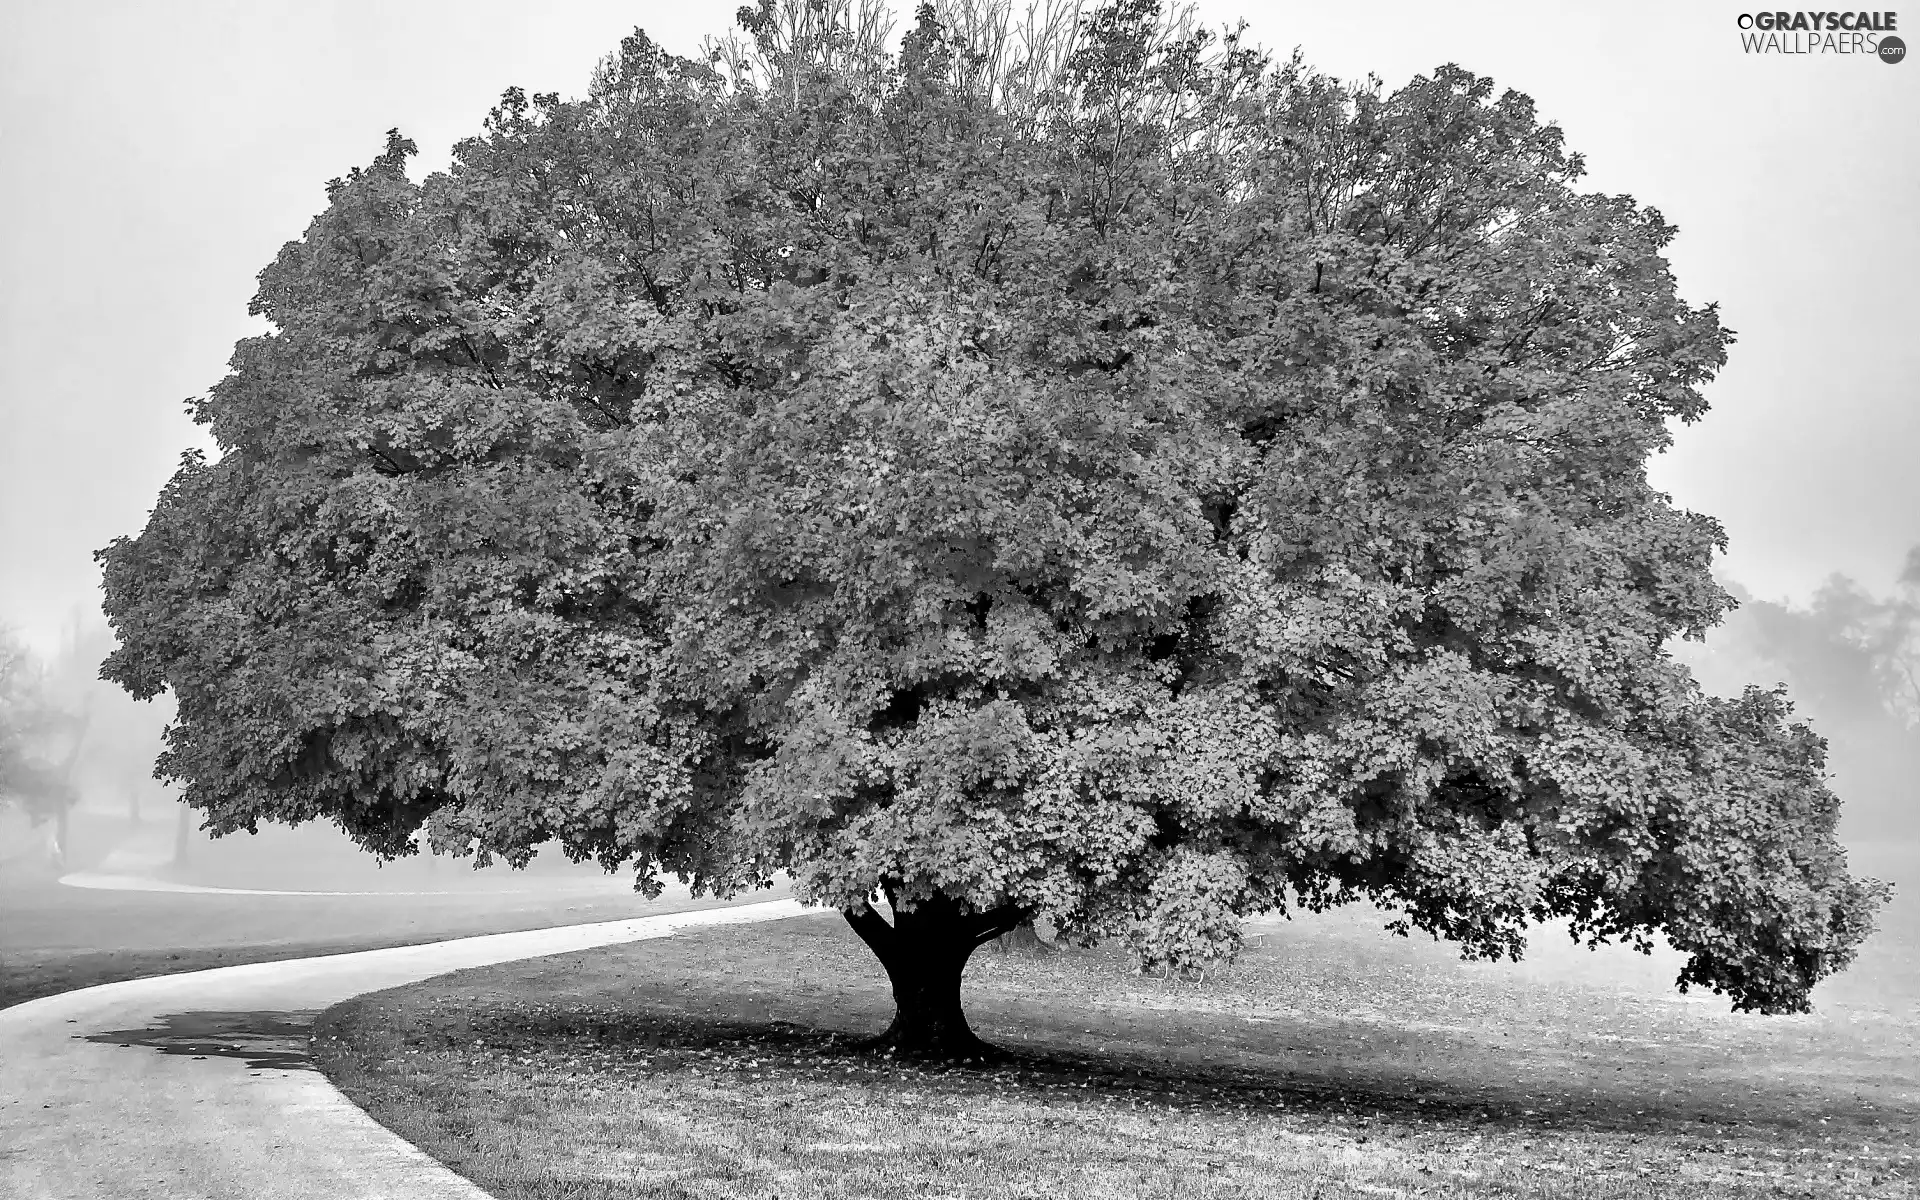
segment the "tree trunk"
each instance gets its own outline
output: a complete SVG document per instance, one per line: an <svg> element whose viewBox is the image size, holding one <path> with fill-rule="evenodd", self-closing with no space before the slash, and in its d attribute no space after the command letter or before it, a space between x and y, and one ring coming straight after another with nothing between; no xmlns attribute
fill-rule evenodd
<svg viewBox="0 0 1920 1200"><path fill-rule="evenodd" d="M52 864L56 870L65 871L70 854L70 805L63 799L58 808L55 821L55 830L50 852Z"/></svg>
<svg viewBox="0 0 1920 1200"><path fill-rule="evenodd" d="M54 855L56 868L64 871L73 857L70 842L70 811L77 804L78 798L71 786L73 771L90 723L90 708L91 700L89 696L78 718L78 727L67 753L57 768L61 793L57 815L56 847Z"/></svg>
<svg viewBox="0 0 1920 1200"><path fill-rule="evenodd" d="M975 949L1017 925L1023 914L1009 906L986 913L967 912L943 894L920 900L908 908L894 902L894 891L886 889L894 913L891 925L869 904L843 912L850 925L875 954L888 974L897 1010L890 1027L871 1045L906 1057L943 1060L987 1058L996 1053L972 1032L961 1003L961 982L966 964Z"/></svg>

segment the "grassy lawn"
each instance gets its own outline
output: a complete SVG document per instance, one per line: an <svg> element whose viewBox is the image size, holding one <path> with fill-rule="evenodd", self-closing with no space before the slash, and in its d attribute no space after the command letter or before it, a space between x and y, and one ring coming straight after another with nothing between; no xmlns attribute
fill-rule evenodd
<svg viewBox="0 0 1920 1200"><path fill-rule="evenodd" d="M1672 994L1675 960L1559 947L1544 932L1528 965L1461 964L1446 947L1381 935L1376 917L1353 911L1268 927L1227 976L1198 986L1131 976L1117 953L1070 950L1035 959L981 952L968 972L967 1000L977 1031L1015 1055L995 1069L923 1069L867 1059L849 1044L884 1027L891 1005L878 967L837 916L809 917L460 973L346 1003L320 1019L315 1055L337 1084L386 1124L501 1198L774 1197L1243 1197L1493 1196L1570 1197L1920 1196L1919 910L1906 896L1856 972L1821 989L1818 1014L1784 1019L1731 1015L1720 1000Z"/></svg>
<svg viewBox="0 0 1920 1200"><path fill-rule="evenodd" d="M32 831L16 820L9 828L22 844L0 846L0 1007L101 983L224 966L422 943L456 937L635 917L709 906L672 887L657 903L631 892L631 874L607 875L591 864L569 864L557 853L543 853L523 872L501 865L474 871L469 861L422 856L382 865L328 826L274 827L214 840L193 834L186 863L138 862L131 872L204 887L294 889L347 894L231 895L98 890L59 885L56 871L33 853ZM116 851L158 848L164 858L174 851L175 809L135 826L121 814L76 810L71 819L67 870L115 872ZM783 888L747 900L786 895Z"/></svg>
<svg viewBox="0 0 1920 1200"><path fill-rule="evenodd" d="M643 916L710 905L668 895L653 903L629 891L619 878L593 893L578 889L416 896L241 896L101 891L60 886L47 877L0 877L0 1007L100 983L222 966L420 943L455 937Z"/></svg>

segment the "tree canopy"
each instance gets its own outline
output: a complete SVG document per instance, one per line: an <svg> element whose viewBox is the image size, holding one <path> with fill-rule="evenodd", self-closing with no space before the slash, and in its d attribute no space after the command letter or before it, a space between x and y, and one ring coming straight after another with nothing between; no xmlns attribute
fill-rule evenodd
<svg viewBox="0 0 1920 1200"><path fill-rule="evenodd" d="M263 271L253 308L273 331L238 344L229 375L194 406L222 453L185 458L142 533L103 550L108 612L122 641L104 671L135 694L178 697L162 765L218 831L326 817L383 855L431 842L521 863L539 843L727 894L791 873L801 896L842 908L902 984L909 941L946 965L1015 921L1043 914L1072 939L1123 938L1147 968L1191 971L1233 953L1245 913L1371 898L1476 956L1518 955L1527 923L1566 916L1585 939L1664 937L1690 957L1679 982L1727 992L1736 1008L1796 1012L1867 934L1881 885L1848 876L1821 746L1776 691L1708 697L1663 646L1714 625L1731 601L1708 572L1722 529L1649 487L1644 463L1692 419L1731 339L1712 309L1682 302L1661 253L1675 230L1632 198L1579 191L1582 164L1527 98L1452 65L1393 90L1344 84L1130 0L1020 28L990 3L927 5L891 56L873 9L765 1L701 61L671 56L636 31L574 102L511 90L445 173L410 182L405 138L330 187L328 208Z"/></svg>

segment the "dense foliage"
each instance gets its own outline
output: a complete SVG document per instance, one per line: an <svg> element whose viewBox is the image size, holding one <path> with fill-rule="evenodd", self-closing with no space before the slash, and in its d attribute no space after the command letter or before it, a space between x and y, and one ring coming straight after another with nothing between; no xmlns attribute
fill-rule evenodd
<svg viewBox="0 0 1920 1200"><path fill-rule="evenodd" d="M1722 531L1649 488L1643 466L1690 419L1730 340L1712 310L1681 302L1660 252L1674 230L1631 198L1580 192L1581 164L1526 98L1450 65L1386 95L1265 58L1125 0L1028 40L991 42L978 5L924 9L895 61L838 5L773 5L742 14L753 43L685 61L634 34L575 102L511 91L445 174L410 183L405 139L330 188L328 209L262 273L254 310L272 323L197 408L222 455L184 460L143 533L101 553L120 644L106 671L138 696L172 690L180 704L163 765L218 830L329 817L377 853L406 853L414 836L519 862L540 842L728 893L791 871L802 895L844 908L884 955L875 891L971 945L1038 913L1074 937L1125 936L1147 967L1187 971L1231 953L1246 912L1371 897L1478 956L1518 953L1527 922L1569 915L1583 937L1666 937L1691 956L1681 982L1729 992L1736 1007L1796 1011L1867 933L1878 887L1848 877L1819 743L1775 692L1708 698L1662 646L1715 624L1729 602L1707 570Z"/></svg>

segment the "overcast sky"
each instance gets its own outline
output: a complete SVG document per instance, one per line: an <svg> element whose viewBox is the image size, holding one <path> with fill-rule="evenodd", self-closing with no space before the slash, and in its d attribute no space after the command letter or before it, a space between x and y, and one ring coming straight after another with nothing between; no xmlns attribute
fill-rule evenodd
<svg viewBox="0 0 1920 1200"><path fill-rule="evenodd" d="M596 60L637 24L676 52L726 28L739 0L671 4L444 2L381 3L0 1L0 618L48 649L74 606L98 612L93 549L140 527L182 450L201 441L180 403L220 379L234 340L258 330L245 312L258 270L323 207L325 181L373 158L392 126L418 141L422 171L439 169L507 85L579 95ZM1654 466L1656 480L1685 506L1719 516L1732 537L1724 572L1764 597L1803 597L1835 570L1882 590L1920 534L1920 421L1914 401L1920 370L1920 62L1886 65L1871 57L1753 57L1741 52L1736 4L1300 3L1212 0L1200 8L1211 23L1245 17L1255 40L1348 79L1376 73L1390 88L1450 60L1528 94L1588 160L1594 189L1631 193L1681 227L1670 257L1689 300L1717 300L1740 341L1710 395L1715 411ZM1904 35L1920 42L1919 9Z"/></svg>

